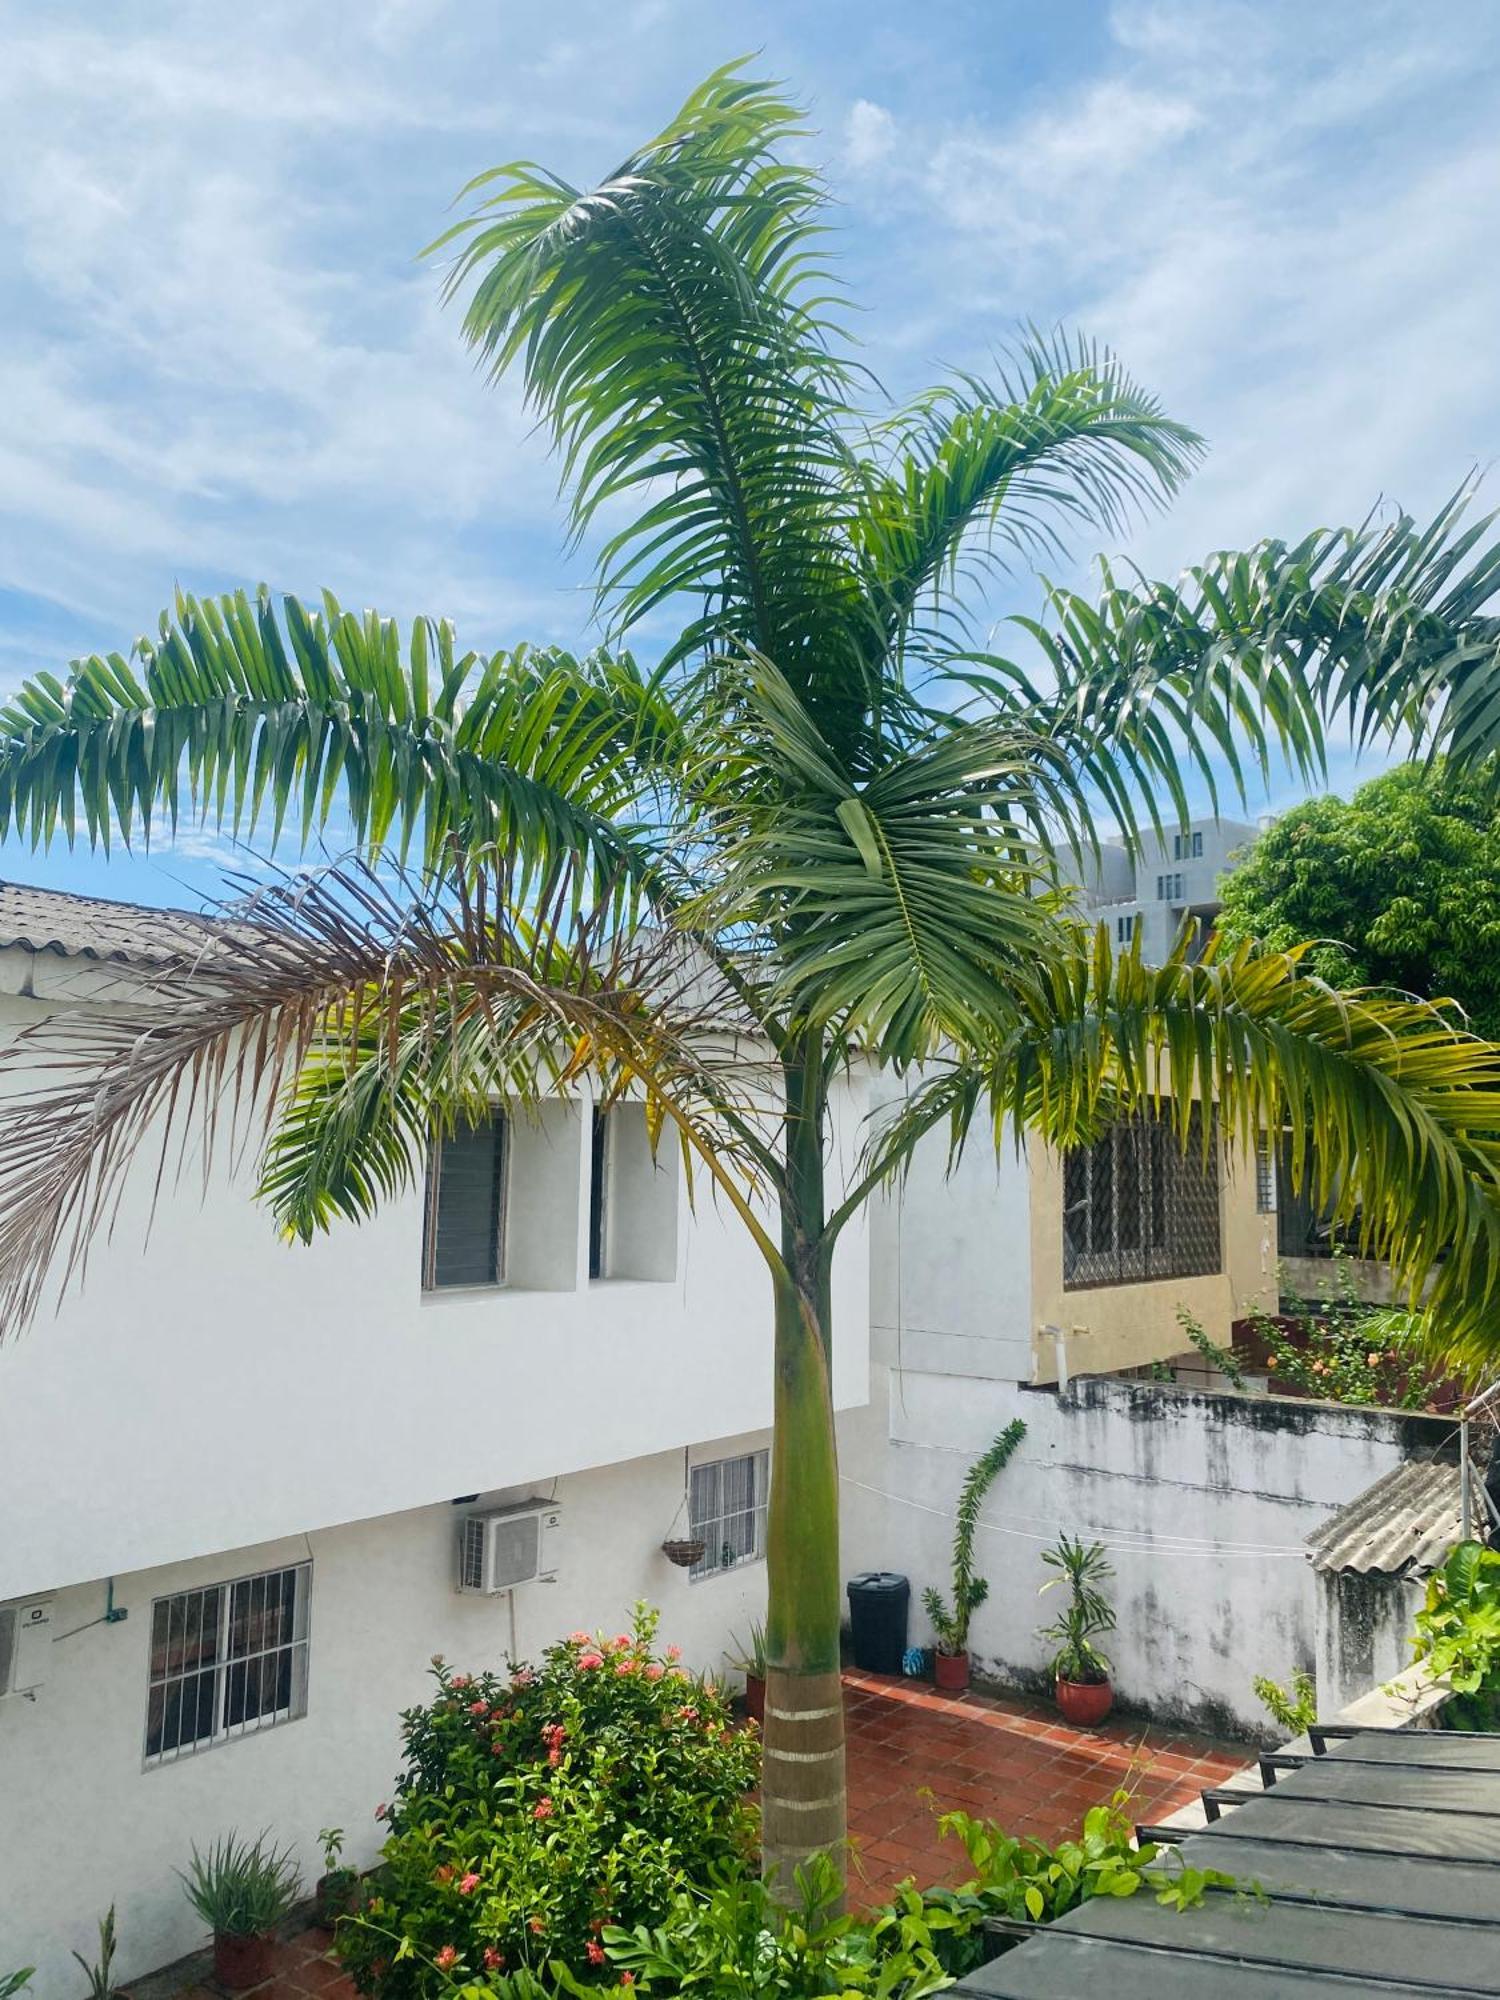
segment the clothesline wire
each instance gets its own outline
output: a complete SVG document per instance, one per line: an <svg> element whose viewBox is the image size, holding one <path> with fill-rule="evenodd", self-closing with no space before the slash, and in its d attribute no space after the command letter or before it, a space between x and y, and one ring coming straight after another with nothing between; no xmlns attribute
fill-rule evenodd
<svg viewBox="0 0 1500 2000"><path fill-rule="evenodd" d="M1238 1559L1306 1558L1308 1552L1300 1546L1231 1543L1151 1534L1144 1531L1116 1530L1116 1538L1099 1537L1100 1545L1112 1553L1138 1554L1154 1552L1170 1555ZM841 1483L950 1522L956 1518L953 1510L936 1507L841 1474ZM980 1520L976 1525L979 1532L1009 1536L1038 1543L1055 1541L1058 1531L1055 1526L1046 1534ZM1020 1516L1024 1519L1042 1519L1036 1516Z"/></svg>

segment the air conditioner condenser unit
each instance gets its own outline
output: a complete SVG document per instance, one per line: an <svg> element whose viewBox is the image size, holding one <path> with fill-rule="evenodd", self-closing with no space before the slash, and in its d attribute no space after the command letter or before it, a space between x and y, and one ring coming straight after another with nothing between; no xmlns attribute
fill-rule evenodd
<svg viewBox="0 0 1500 2000"><path fill-rule="evenodd" d="M561 1509L554 1504L532 1503L465 1516L458 1524L457 1565L457 1590L463 1594L498 1594L531 1583L556 1581L560 1559Z"/></svg>

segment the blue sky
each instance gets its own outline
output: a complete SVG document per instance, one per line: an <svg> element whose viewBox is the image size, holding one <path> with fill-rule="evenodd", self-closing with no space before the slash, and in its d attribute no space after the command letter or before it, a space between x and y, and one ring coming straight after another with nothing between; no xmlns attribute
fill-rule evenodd
<svg viewBox="0 0 1500 2000"><path fill-rule="evenodd" d="M1063 320L1110 344L1213 448L1206 466L1169 514L1143 524L1126 546L1141 564L1166 575L1213 548L1361 517L1381 498L1430 510L1500 447L1500 7L1474 0L1424 10L1370 0L1163 0L702 5L702 0L574 0L566 7L431 0L261 0L254 8L149 0L122 7L1 3L0 370L0 685L96 648L128 647L180 585L199 591L253 584L456 618L466 644L589 640L586 559L565 557L552 470L512 390L479 381L419 251L467 177L522 154L589 182L657 126L709 67L751 49L811 103L869 362L897 395L949 365L981 366L1024 319ZM0 848L0 875L157 902L185 901L217 880L227 849L193 832L139 860ZM991 615L1036 605L1024 577L995 592Z"/></svg>

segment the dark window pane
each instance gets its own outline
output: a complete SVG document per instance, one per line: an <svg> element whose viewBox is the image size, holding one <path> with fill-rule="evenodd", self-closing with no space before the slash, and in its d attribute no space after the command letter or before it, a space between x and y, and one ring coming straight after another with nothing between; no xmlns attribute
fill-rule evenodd
<svg viewBox="0 0 1500 2000"><path fill-rule="evenodd" d="M603 1278L605 1262L605 1218L607 1151L607 1113L596 1109L593 1114L591 1143L588 1276L592 1279Z"/></svg>
<svg viewBox="0 0 1500 2000"><path fill-rule="evenodd" d="M429 1190L426 1254L426 1283L433 1288L497 1283L501 1275L500 1247L504 1161L505 1120L499 1115L477 1126L463 1128L437 1145L431 1170L436 1180Z"/></svg>

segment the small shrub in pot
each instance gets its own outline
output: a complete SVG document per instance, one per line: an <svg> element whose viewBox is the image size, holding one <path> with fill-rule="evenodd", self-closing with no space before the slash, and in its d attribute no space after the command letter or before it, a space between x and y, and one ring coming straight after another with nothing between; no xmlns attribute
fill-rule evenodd
<svg viewBox="0 0 1500 2000"><path fill-rule="evenodd" d="M278 1928L301 1896L301 1879L290 1848L275 1849L266 1831L251 1842L231 1832L202 1854L194 1846L189 1871L180 1872L189 1901L213 1934L215 1979L235 1991L262 1983L271 1976L273 1948Z"/></svg>
<svg viewBox="0 0 1500 2000"><path fill-rule="evenodd" d="M1052 1667L1057 1702L1065 1720L1087 1727L1104 1720L1113 1703L1109 1658L1092 1642L1098 1635L1115 1629L1116 1617L1103 1589L1114 1573L1101 1543L1086 1544L1064 1535L1053 1549L1044 1552L1043 1560L1058 1572L1041 1585L1041 1593L1063 1584L1069 1589L1069 1601L1054 1623L1039 1629L1038 1635L1056 1646Z"/></svg>
<svg viewBox="0 0 1500 2000"><path fill-rule="evenodd" d="M968 1639L971 1615L988 1598L988 1579L974 1574L974 1545L980 1510L988 1490L1025 1435L1025 1421L1016 1418L999 1434L966 1476L957 1511L952 1560L952 1608L934 1587L923 1591L923 1604L932 1623L936 1640L934 1677L938 1686L955 1692L967 1687L969 1679Z"/></svg>

